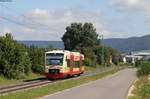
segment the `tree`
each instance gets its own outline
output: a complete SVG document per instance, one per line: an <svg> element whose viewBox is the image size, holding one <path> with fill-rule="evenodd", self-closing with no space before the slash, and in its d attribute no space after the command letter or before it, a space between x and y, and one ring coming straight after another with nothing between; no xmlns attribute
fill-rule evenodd
<svg viewBox="0 0 150 99"><path fill-rule="evenodd" d="M98 39L98 34L96 33L96 29L94 27L92 23L84 23L86 24L78 23L72 23L71 25L66 27L66 31L62 38L66 50L77 51L78 51L84 54L85 56L85 62L84 60L85 65L91 66L95 66L97 64L103 64L103 63L108 66L110 66L110 58L111 56L113 60L112 61L116 64L118 64L119 60L119 55L120 55L118 51L110 47L102 46L100 44L100 39Z"/></svg>
<svg viewBox="0 0 150 99"><path fill-rule="evenodd" d="M30 72L31 68L31 64L29 59L25 51L25 48L20 44L16 41L14 40L13 39L12 35L10 33L6 33L6 35L2 37L0 37L0 72L1 70L0 74L3 75L8 78L13 78L18 79L20 78L22 74L28 74Z"/></svg>
<svg viewBox="0 0 150 99"><path fill-rule="evenodd" d="M94 48L88 47L84 47L82 50L82 51L85 57L84 64L84 65L89 66L96 66L97 62L97 57L94 52L93 49Z"/></svg>
<svg viewBox="0 0 150 99"><path fill-rule="evenodd" d="M101 61L105 61L103 59L103 53L105 53L101 51L104 51L102 46L94 46L93 49L94 52L97 57L97 62L98 64L102 64L103 62Z"/></svg>
<svg viewBox="0 0 150 99"><path fill-rule="evenodd" d="M72 23L71 26L67 26L66 29L66 31L62 38L62 39L64 43L65 49L68 50L80 49L84 47L91 47L97 45L101 44L100 43L100 40L98 38L98 34L96 33L96 29L94 27L92 23L84 23L86 24L78 23Z"/></svg>
<svg viewBox="0 0 150 99"><path fill-rule="evenodd" d="M50 51L54 49L53 45L49 44L46 49L46 51Z"/></svg>
<svg viewBox="0 0 150 99"><path fill-rule="evenodd" d="M32 66L31 67L32 71L36 73L43 74L44 72L44 58L45 56L44 55L45 49L39 48L34 46L30 46L27 50L27 52L31 61Z"/></svg>
<svg viewBox="0 0 150 99"><path fill-rule="evenodd" d="M112 62L117 65L118 65L118 64L120 61L121 56L119 51L110 47L108 47L110 54L112 57Z"/></svg>

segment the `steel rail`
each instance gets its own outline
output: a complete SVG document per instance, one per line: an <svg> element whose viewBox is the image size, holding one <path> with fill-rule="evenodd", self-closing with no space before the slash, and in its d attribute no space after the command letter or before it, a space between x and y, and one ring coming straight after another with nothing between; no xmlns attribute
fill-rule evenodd
<svg viewBox="0 0 150 99"><path fill-rule="evenodd" d="M120 69L120 67L107 67L99 70L89 71L84 72L81 76L72 77L74 78L59 80L61 79L52 81L50 80L38 80L27 82L25 82L13 85L6 86L0 87L0 95L6 95L8 93L13 92L17 92L30 89L39 87L48 85L53 84L59 82L63 82L67 80L72 80L85 77L92 75L98 74L102 74L102 73L118 69Z"/></svg>

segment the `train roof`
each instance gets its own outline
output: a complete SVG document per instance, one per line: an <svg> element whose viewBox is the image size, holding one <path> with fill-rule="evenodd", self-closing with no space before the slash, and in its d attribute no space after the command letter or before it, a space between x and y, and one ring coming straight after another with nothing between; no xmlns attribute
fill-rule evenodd
<svg viewBox="0 0 150 99"><path fill-rule="evenodd" d="M71 51L65 50L54 50L46 52L47 53L69 53Z"/></svg>
<svg viewBox="0 0 150 99"><path fill-rule="evenodd" d="M66 53L76 55L84 55L78 52L73 52L66 50L51 50L53 51L49 51L45 53Z"/></svg>

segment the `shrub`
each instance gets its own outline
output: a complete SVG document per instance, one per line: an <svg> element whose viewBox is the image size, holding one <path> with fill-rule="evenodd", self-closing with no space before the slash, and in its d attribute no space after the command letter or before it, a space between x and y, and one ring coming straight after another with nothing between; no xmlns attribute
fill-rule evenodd
<svg viewBox="0 0 150 99"><path fill-rule="evenodd" d="M144 83L140 86L140 90L141 96L144 98L142 99L149 99L150 98L150 84L148 82L148 81ZM149 97L149 98L148 98L148 97Z"/></svg>
<svg viewBox="0 0 150 99"><path fill-rule="evenodd" d="M1 37L0 38L0 75L4 75L2 76L9 78L18 79L20 78L22 74L28 74L30 72L31 68L31 64L29 59L25 51L25 50L24 46L23 46L16 41L12 39L14 38L10 35L12 34L7 33L5 36Z"/></svg>
<svg viewBox="0 0 150 99"><path fill-rule="evenodd" d="M82 50L82 52L85 56L84 65L89 66L94 66L92 67L96 66L97 58L95 54L92 49L93 48L88 47L84 47Z"/></svg>
<svg viewBox="0 0 150 99"><path fill-rule="evenodd" d="M139 67L139 69L138 74L141 75L146 75L150 74L150 62L142 62Z"/></svg>
<svg viewBox="0 0 150 99"><path fill-rule="evenodd" d="M32 71L36 73L43 74L44 72L44 56L45 58L44 54L45 50L41 48L38 48L34 46L30 46L27 51L32 65L31 67Z"/></svg>
<svg viewBox="0 0 150 99"><path fill-rule="evenodd" d="M135 66L138 67L139 67L142 61L141 60L137 60L135 63Z"/></svg>

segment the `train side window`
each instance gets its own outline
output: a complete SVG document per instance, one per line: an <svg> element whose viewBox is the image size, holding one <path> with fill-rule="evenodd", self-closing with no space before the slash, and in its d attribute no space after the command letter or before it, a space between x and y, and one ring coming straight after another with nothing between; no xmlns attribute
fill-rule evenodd
<svg viewBox="0 0 150 99"><path fill-rule="evenodd" d="M75 67L79 68L80 66L80 61L74 61Z"/></svg>
<svg viewBox="0 0 150 99"><path fill-rule="evenodd" d="M71 60L67 59L67 67L70 67L70 61Z"/></svg>

